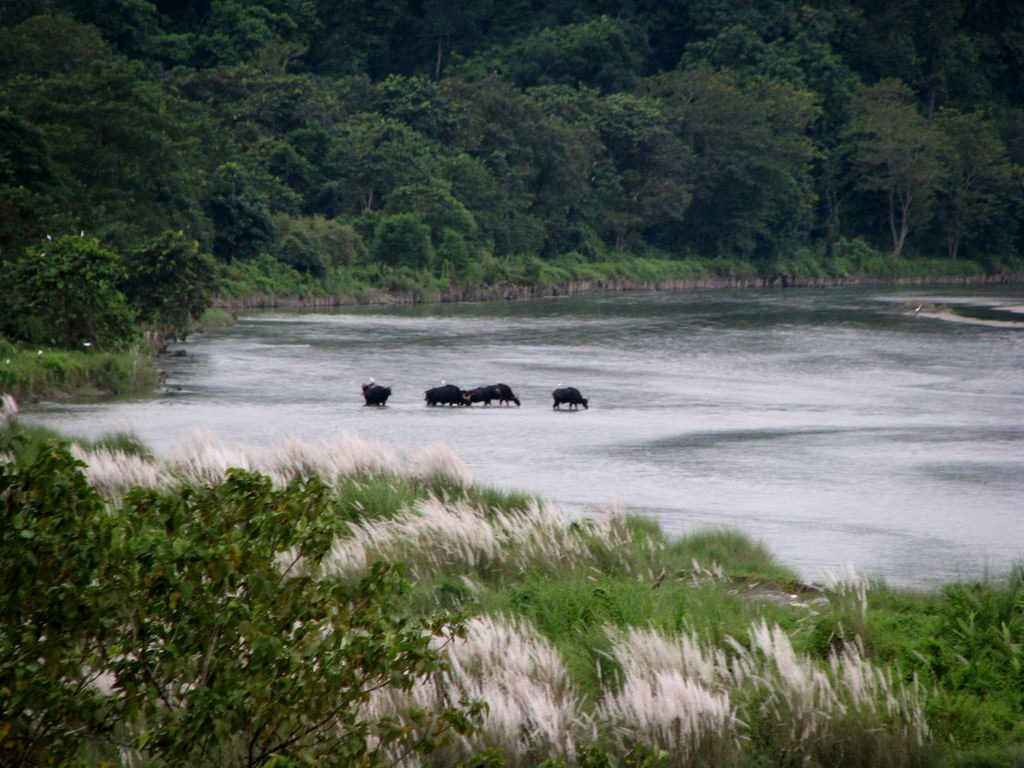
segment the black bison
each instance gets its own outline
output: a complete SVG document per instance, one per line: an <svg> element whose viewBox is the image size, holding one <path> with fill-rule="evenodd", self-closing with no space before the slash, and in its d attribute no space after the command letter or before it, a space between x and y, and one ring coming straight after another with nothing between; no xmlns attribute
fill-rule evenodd
<svg viewBox="0 0 1024 768"><path fill-rule="evenodd" d="M559 387L554 390L552 394L554 400L553 409L560 409L560 405L563 403L569 404L569 410L576 409L581 403L584 409L588 409L588 399L583 397L578 389L574 387Z"/></svg>
<svg viewBox="0 0 1024 768"><path fill-rule="evenodd" d="M430 389L425 392L425 401L428 406L445 405L464 405L463 393L457 386L449 384L444 385Z"/></svg>
<svg viewBox="0 0 1024 768"><path fill-rule="evenodd" d="M467 390L463 390L461 394L464 404L471 405L474 403L482 402L486 405L490 405L493 398L491 392L491 387L485 386Z"/></svg>
<svg viewBox="0 0 1024 768"><path fill-rule="evenodd" d="M513 401L517 407L520 406L520 401L508 385L499 383L491 386L492 397L500 402L498 403L506 405Z"/></svg>
<svg viewBox="0 0 1024 768"><path fill-rule="evenodd" d="M366 406L385 406L388 398L392 392L390 387L385 387L372 382L362 385L362 390Z"/></svg>
<svg viewBox="0 0 1024 768"><path fill-rule="evenodd" d="M462 394L464 402L468 405L472 405L473 403L482 402L486 405L490 405L492 400L496 400L501 404L507 405L512 401L519 407L520 401L507 384L496 384L477 388L470 390L464 390Z"/></svg>

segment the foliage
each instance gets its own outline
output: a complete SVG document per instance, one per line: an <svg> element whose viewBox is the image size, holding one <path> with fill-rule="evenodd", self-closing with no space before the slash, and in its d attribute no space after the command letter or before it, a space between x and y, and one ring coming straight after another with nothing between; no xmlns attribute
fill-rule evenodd
<svg viewBox="0 0 1024 768"><path fill-rule="evenodd" d="M112 510L86 482L79 463L60 445L50 445L28 465L0 468L0 569L7 585L0 607L0 686L4 691L0 745L10 765L110 760L119 752L168 763L249 765L328 759L337 764L374 764L381 746L402 742L402 732L367 720L360 707L374 690L407 688L439 664L430 637L451 638L459 629L448 616L430 620L403 615L398 605L402 582L395 568L380 564L355 584L314 577L315 564L328 550L337 527L329 490L315 479L275 492L266 478L235 471L221 484L166 493L138 489ZM450 708L422 716L433 736L404 748L429 753L449 731L467 732L474 711Z"/></svg>
<svg viewBox="0 0 1024 768"><path fill-rule="evenodd" d="M125 277L118 255L103 247L96 238L64 235L27 250L22 258L0 265L2 281L10 298L0 315L0 326L7 335L36 344L55 345L65 349L97 348L108 349L123 346L132 336L135 313L120 289Z"/></svg>
<svg viewBox="0 0 1024 768"><path fill-rule="evenodd" d="M8 760L99 763L116 759L199 764L318 759L334 764L389 761L411 748L425 765L478 764L629 765L774 764L930 766L1015 764L1024 711L1021 699L1022 597L1020 568L1001 580L954 584L928 594L893 590L848 571L830 575L819 589L801 585L758 544L732 531L707 531L669 541L652 521L615 515L566 525L526 496L463 485L455 476L373 470L357 456L328 486L313 475L345 452L337 445L319 457L302 451L302 469L263 475L231 470L219 481L200 467L174 469L175 482L113 493L100 476L147 457L103 463L108 447L94 446L80 465L58 444L43 442L0 471L0 565L13 588L0 601L0 684L17 695L0 700L9 728L0 733ZM492 712L455 711L425 720L447 690L489 699ZM441 606L477 613L465 641L445 642L458 626L427 618ZM682 705L698 719L662 722ZM318 711L344 728L319 730ZM116 504L100 498L92 488L106 487ZM408 582L395 575L398 561L405 563ZM452 728L467 739L445 740Z"/></svg>
<svg viewBox="0 0 1024 768"><path fill-rule="evenodd" d="M255 188L244 168L237 163L231 162L218 167L211 180L211 191L206 201L206 207L215 230L213 253L223 261L249 260L255 257L275 236L274 226L264 198Z"/></svg>
<svg viewBox="0 0 1024 768"><path fill-rule="evenodd" d="M430 229L416 213L398 213L382 218L376 227L370 249L370 256L376 262L392 266L429 267L434 257L434 253L430 238Z"/></svg>
<svg viewBox="0 0 1024 768"><path fill-rule="evenodd" d="M132 252L127 260L127 274L123 291L139 312L138 320L149 326L184 338L191 329L192 320L199 317L212 303L217 290L218 273L213 257L200 251L198 243L185 237L184 232L166 232Z"/></svg>
<svg viewBox="0 0 1024 768"><path fill-rule="evenodd" d="M860 88L854 103L855 117L851 124L855 146L855 164L861 173L858 186L864 190L882 192L886 202L894 257L899 257L912 227L925 219L941 173L940 154L942 150L939 134L918 112L913 102L913 93L905 84L894 80L885 80L873 86Z"/></svg>
<svg viewBox="0 0 1024 768"><path fill-rule="evenodd" d="M445 4L434 0L171 3L148 0L17 2L0 11L0 261L14 278L26 251L50 233L87 232L118 255L129 277L118 284L144 324L181 333L214 293L366 297L384 289L434 299L445 290L498 294L502 283L548 287L570 280L742 279L890 278L1019 273L1024 239L1024 89L1020 84L1022 21L1009 5L948 3L938 10L922 2L633 3L613 8L606 2ZM67 336L44 316L13 311L25 301L17 294L0 306L5 333L37 340ZM846 246L858 242L893 255L890 265ZM204 253L228 268L219 289Z"/></svg>

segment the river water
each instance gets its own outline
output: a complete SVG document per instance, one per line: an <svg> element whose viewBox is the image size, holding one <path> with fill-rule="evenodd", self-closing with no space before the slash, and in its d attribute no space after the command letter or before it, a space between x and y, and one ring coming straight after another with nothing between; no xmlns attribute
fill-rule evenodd
<svg viewBox="0 0 1024 768"><path fill-rule="evenodd" d="M946 581L1001 574L1024 558L1024 328L964 324L901 311L908 301L951 306L977 318L1013 318L992 306L1024 303L1024 287L861 289L602 294L524 302L286 312L267 311L242 314L236 327L190 340L184 357L166 358L167 391L153 397L70 404L42 403L24 410L23 419L89 438L116 431L132 431L159 454L169 453L200 429L227 443L262 445L294 436L316 441L348 433L410 449L446 442L484 484L539 493L574 513L612 503L654 518L672 535L710 527L737 528L759 541L808 581L849 565L898 586L927 587ZM498 382L512 385L523 407L426 408L422 392L444 380L464 388ZM589 411L553 411L550 391L559 384L577 386L590 401ZM359 385L371 377L394 389L385 409L363 407Z"/></svg>

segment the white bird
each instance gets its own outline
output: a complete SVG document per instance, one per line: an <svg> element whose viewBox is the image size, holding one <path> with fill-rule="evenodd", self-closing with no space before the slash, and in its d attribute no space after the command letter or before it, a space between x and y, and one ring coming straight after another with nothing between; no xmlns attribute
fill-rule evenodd
<svg viewBox="0 0 1024 768"><path fill-rule="evenodd" d="M46 235L48 241L52 241L52 236L49 234Z"/></svg>
<svg viewBox="0 0 1024 768"><path fill-rule="evenodd" d="M84 230L81 230L80 233L80 237L84 238Z"/></svg>

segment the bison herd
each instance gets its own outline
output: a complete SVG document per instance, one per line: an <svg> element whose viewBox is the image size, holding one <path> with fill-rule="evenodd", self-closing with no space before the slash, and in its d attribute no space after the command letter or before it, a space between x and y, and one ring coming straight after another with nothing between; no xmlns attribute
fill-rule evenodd
<svg viewBox="0 0 1024 768"><path fill-rule="evenodd" d="M507 384L497 384L464 390L454 385L444 383L440 386L425 390L425 401L428 406L471 406L476 403L482 403L488 407L493 401L501 405L520 404L520 400ZM568 410L575 410L581 405L588 410L588 399L583 397L577 387L559 387L552 392L553 400L553 409L559 409L562 404L568 405ZM366 406L385 406L392 392L390 387L378 385L371 379L369 383L361 385Z"/></svg>

